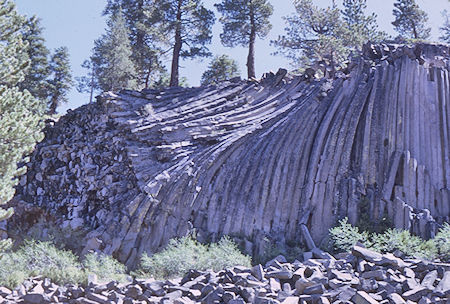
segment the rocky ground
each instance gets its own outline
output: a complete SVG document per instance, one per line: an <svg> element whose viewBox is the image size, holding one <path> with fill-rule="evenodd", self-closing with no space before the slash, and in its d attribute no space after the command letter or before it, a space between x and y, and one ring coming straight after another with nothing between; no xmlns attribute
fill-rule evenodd
<svg viewBox="0 0 450 304"><path fill-rule="evenodd" d="M44 278L36 278L26 281L13 291L0 286L0 303L81 303L85 304L98 303L224 303L232 304L245 303L303 303L307 304L346 303L366 304L385 303L399 304L404 303L450 303L450 264L429 262L417 259L401 259L391 254L380 254L356 245L350 253L340 254L335 257L317 249L304 254L304 262L287 263L284 257L280 256L268 262L265 266L259 265L249 268L238 266L217 272L209 271L203 272L191 270L185 277L171 280L137 279L127 283L108 282L99 284L93 275L87 287L73 285L59 286Z"/></svg>

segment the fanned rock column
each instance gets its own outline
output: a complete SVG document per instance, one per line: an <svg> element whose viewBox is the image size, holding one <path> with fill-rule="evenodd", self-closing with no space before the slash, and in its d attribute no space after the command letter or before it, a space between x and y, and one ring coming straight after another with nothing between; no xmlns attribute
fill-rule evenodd
<svg viewBox="0 0 450 304"><path fill-rule="evenodd" d="M413 47L391 45L375 46L367 45L364 58L359 59L349 73L334 80L316 80L306 76L286 76L286 70L267 74L260 82L242 81L225 82L218 86L185 89L171 88L160 91L149 90L102 94L96 104L87 105L67 114L46 131L46 138L33 153L27 175L21 182L15 204L39 206L54 215L58 223L74 228L89 227L87 249L103 250L131 266L143 252L155 252L171 238L184 235L194 229L201 240L216 240L223 235L231 235L243 241L247 250L254 253L262 253L267 238L283 243L302 242L302 229L308 228L315 242L319 243L338 219L347 215L353 224L360 220L362 207L375 222L387 215L395 227L409 229L423 236L432 237L438 223L449 220L450 195L449 126L450 121L449 46L417 45Z"/></svg>

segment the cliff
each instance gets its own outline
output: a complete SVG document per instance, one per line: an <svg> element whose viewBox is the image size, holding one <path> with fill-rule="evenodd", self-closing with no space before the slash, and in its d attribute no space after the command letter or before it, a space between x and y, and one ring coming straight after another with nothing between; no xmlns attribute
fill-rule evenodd
<svg viewBox="0 0 450 304"><path fill-rule="evenodd" d="M80 107L46 126L46 139L38 145L28 164L28 174L21 179L14 202L19 215L8 224L31 227L41 215L51 219L61 226L76 230L86 226L88 230L85 250L94 249L111 254L131 266L142 252L155 252L171 238L196 230L199 240L215 240L222 235L231 235L240 240L248 252L261 253L270 241L280 244L310 243L308 230L317 245L338 219L347 216L351 223L371 220L375 223L391 223L394 227L410 230L425 237L432 237L438 223L450 220L450 79L450 48L446 45L421 45L411 47L394 45L366 46L364 56L353 61L347 71L335 79L314 79L310 70L308 75L292 76L281 70L277 73L268 73L259 81L228 81L217 86L194 88L170 88L162 90L125 91L102 94L95 103Z"/></svg>

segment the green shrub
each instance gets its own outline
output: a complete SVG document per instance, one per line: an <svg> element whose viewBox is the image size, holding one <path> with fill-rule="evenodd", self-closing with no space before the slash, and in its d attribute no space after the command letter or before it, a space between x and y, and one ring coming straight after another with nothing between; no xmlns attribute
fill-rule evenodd
<svg viewBox="0 0 450 304"><path fill-rule="evenodd" d="M440 259L444 261L449 261L450 259L450 226L448 223L444 223L443 227L439 230L434 240L435 243L437 248Z"/></svg>
<svg viewBox="0 0 450 304"><path fill-rule="evenodd" d="M19 248L16 252L11 252L5 253L0 261L0 285L11 287L18 286L24 279L39 275L49 278L53 281L60 284L73 283L78 283L84 281L85 276L80 263L77 258L72 252L59 249L49 242L26 241L23 246Z"/></svg>
<svg viewBox="0 0 450 304"><path fill-rule="evenodd" d="M91 253L86 255L82 263L80 263L78 257L70 251L57 248L53 243L31 240L26 240L24 244L15 251L5 252L0 259L0 286L5 286L10 288L14 288L28 278L36 276L42 276L50 279L57 284L87 284L87 275L94 272L101 281L107 281L111 280L122 281L126 280L126 267L111 257L106 255Z"/></svg>
<svg viewBox="0 0 450 304"><path fill-rule="evenodd" d="M164 250L150 257L146 254L142 255L140 272L159 278L167 278L181 276L188 272L191 268L202 271L208 269L218 270L235 265L251 266L251 261L250 257L244 255L239 251L234 243L227 237L223 238L218 244L204 245L200 243L191 236L177 239L172 239Z"/></svg>
<svg viewBox="0 0 450 304"><path fill-rule="evenodd" d="M247 266L250 267L251 265L251 257L242 254L235 243L227 236L225 236L217 243L212 243L209 247L207 257L206 264L203 268L209 268L215 271L219 271L219 270L237 265Z"/></svg>
<svg viewBox="0 0 450 304"><path fill-rule="evenodd" d="M366 247L376 251L384 253L399 250L407 256L428 259L435 259L439 257L444 260L449 258L450 254L450 225L446 224L439 232L435 239L426 241L417 236L412 235L406 230L387 229L384 233L369 233L365 231L361 232L358 227L354 227L345 219L339 221L339 225L330 230L330 241L335 252L341 252L350 251L354 244L359 241Z"/></svg>
<svg viewBox="0 0 450 304"><path fill-rule="evenodd" d="M100 281L106 281L115 280L120 282L124 282L127 276L126 271L126 267L122 264L110 256L104 254L90 253L85 256L83 262L83 266L86 274L95 273Z"/></svg>
<svg viewBox="0 0 450 304"><path fill-rule="evenodd" d="M294 241L279 242L274 239L270 239L264 236L263 241L260 245L262 248L262 254L255 256L254 259L255 264L265 264L269 261L280 255L284 256L288 262L293 262L296 260L301 260L303 256L305 249L301 245Z"/></svg>
<svg viewBox="0 0 450 304"><path fill-rule="evenodd" d="M336 252L345 252L350 251L353 246L358 242L360 242L367 246L369 242L369 233L365 232L366 231L360 232L358 228L359 227L355 227L348 223L348 218L343 218L345 219L340 220L338 226L334 227L329 230L330 235L331 249Z"/></svg>
<svg viewBox="0 0 450 304"><path fill-rule="evenodd" d="M419 237L410 234L409 231L403 230L389 229L382 234L371 234L372 243L369 247L374 250L385 253L386 252L391 252L398 250L405 254L406 256L430 259L436 258L437 252L434 241L425 241Z"/></svg>

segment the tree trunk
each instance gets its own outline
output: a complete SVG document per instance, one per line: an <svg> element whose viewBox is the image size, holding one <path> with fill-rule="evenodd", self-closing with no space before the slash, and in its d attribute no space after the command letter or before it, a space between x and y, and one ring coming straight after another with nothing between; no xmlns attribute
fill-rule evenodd
<svg viewBox="0 0 450 304"><path fill-rule="evenodd" d="M150 60L148 68L146 72L145 81L145 89L148 89L149 85L150 76L152 69L152 59L148 59Z"/></svg>
<svg viewBox="0 0 450 304"><path fill-rule="evenodd" d="M255 78L255 62L254 64L255 56L255 51L254 47L256 36L255 20L252 2L250 2L250 17L251 29L249 43L249 51L247 61L248 78Z"/></svg>
<svg viewBox="0 0 450 304"><path fill-rule="evenodd" d="M50 104L48 114L51 115L57 114L56 113L56 109L58 104L57 97L55 96L53 96L50 101Z"/></svg>
<svg viewBox="0 0 450 304"><path fill-rule="evenodd" d="M136 40L134 44L132 39L133 51L132 58L138 68L139 72L139 77L145 77L145 88L149 87L148 86L147 81L147 71L145 71L145 64L143 64L145 59L145 55L143 51L145 48L145 32L141 29L136 29ZM143 22L146 17L143 12L144 10L144 4L142 0L137 1L138 17L138 22ZM141 84L142 78L139 81L139 85Z"/></svg>
<svg viewBox="0 0 450 304"><path fill-rule="evenodd" d="M180 52L182 47L181 32L181 18L182 14L181 9L182 0L178 0L177 7L177 24L175 34L175 42L173 52L172 64L171 69L171 74L170 85L171 87L175 87L179 85L179 62Z"/></svg>
<svg viewBox="0 0 450 304"><path fill-rule="evenodd" d="M92 75L91 81L90 96L90 103L92 103L94 90L94 75Z"/></svg>
<svg viewBox="0 0 450 304"><path fill-rule="evenodd" d="M413 23L412 27L413 29L413 34L415 39L418 39L418 35L416 27L417 26Z"/></svg>

